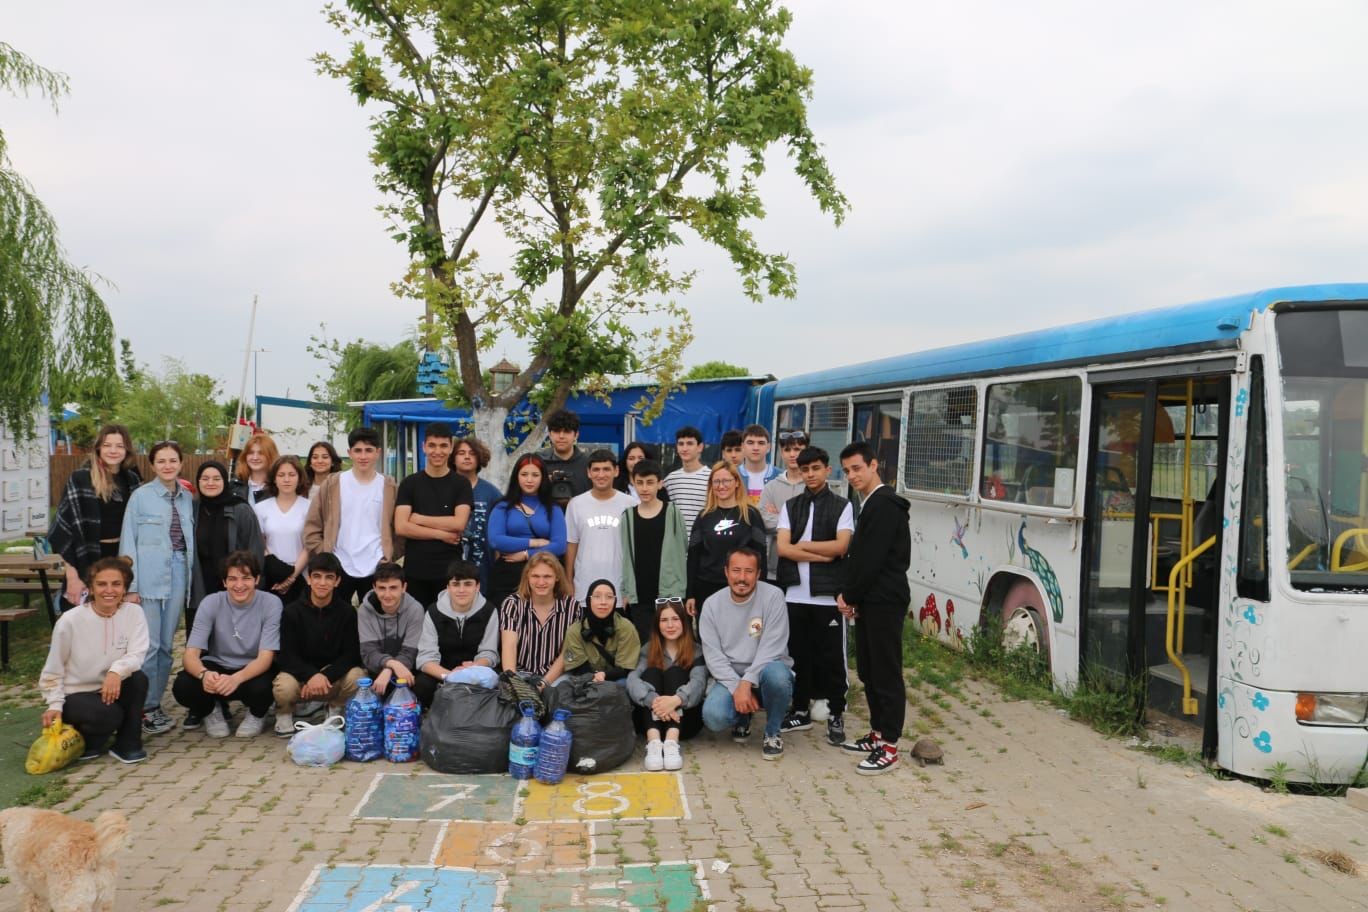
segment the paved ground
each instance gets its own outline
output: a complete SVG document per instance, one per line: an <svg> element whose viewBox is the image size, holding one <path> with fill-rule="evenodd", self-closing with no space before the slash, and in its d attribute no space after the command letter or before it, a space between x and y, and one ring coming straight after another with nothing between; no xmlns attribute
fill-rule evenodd
<svg viewBox="0 0 1368 912"><path fill-rule="evenodd" d="M882 777L855 777L852 758L826 745L818 730L789 736L786 755L778 764L761 761L758 736L747 747L706 735L688 747L683 775L639 774L636 765L589 780L569 780L559 789L519 789L506 777L437 777L421 767L345 763L327 771L295 768L274 736L211 743L202 733L175 733L153 740L151 761L130 769L105 760L72 773L73 795L61 808L86 819L109 807L128 813L134 836L123 858L119 911L175 907L197 910L485 910L497 903L510 912L575 908L765 910L867 909L1014 910L1180 909L1335 910L1368 908L1368 879L1336 872L1314 858L1315 851L1340 850L1368 869L1368 816L1338 799L1280 796L1128 749L1038 704L1005 702L985 685L966 684L959 698L922 692L941 701L939 735L948 753L944 767L904 767ZM16 889L0 885L0 911L18 909Z"/></svg>

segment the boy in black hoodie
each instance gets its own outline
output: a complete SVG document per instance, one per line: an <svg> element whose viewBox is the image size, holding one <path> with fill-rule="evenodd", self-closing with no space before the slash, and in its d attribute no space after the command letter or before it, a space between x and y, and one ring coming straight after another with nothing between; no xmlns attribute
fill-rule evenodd
<svg viewBox="0 0 1368 912"><path fill-rule="evenodd" d="M845 580L837 600L838 609L848 618L857 620L855 628L857 672L866 689L872 729L867 736L842 744L843 749L866 755L856 769L862 775L875 775L891 770L898 762L897 742L904 724L906 700L902 671L902 632L911 593L907 576L910 560L909 502L881 483L878 461L870 444L862 441L845 446L840 455L841 465L851 486L862 499L848 555Z"/></svg>

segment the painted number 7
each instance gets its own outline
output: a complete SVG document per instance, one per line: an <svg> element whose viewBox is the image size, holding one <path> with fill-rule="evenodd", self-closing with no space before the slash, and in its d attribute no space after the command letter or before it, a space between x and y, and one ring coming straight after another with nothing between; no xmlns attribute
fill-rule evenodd
<svg viewBox="0 0 1368 912"><path fill-rule="evenodd" d="M440 796L431 806L426 809L425 813L434 813L443 809L458 801L470 798L478 787L473 784L451 783L440 783L427 786L431 789L450 790L450 794Z"/></svg>

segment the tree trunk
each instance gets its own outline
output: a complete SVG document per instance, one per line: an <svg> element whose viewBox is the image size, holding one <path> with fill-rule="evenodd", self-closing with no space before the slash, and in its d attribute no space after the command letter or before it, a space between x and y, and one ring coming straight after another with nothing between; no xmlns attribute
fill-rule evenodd
<svg viewBox="0 0 1368 912"><path fill-rule="evenodd" d="M506 443L505 424L510 410L503 407L484 407L472 410L472 422L475 436L489 447L491 454L490 463L481 475L503 490L507 484L513 464L524 453L538 449L545 435L545 426L540 422L517 448L511 452L507 452Z"/></svg>

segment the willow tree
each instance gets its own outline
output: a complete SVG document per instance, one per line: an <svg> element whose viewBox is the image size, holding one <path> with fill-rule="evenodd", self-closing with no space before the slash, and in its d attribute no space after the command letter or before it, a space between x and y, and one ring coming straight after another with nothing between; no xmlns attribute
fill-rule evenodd
<svg viewBox="0 0 1368 912"><path fill-rule="evenodd" d="M51 389L60 404L66 394L84 383L116 383L113 326L91 275L67 261L53 217L36 194L31 184L13 169L4 133L0 130L0 422L27 437L33 432L33 413L45 391ZM36 93L53 105L67 90L66 76L45 69L6 43L0 42L0 87L14 95Z"/></svg>
<svg viewBox="0 0 1368 912"><path fill-rule="evenodd" d="M765 213L758 185L772 147L781 146L817 204L839 223L848 208L806 120L813 76L782 45L791 14L764 0L349 0L327 8L328 18L352 42L347 57L316 56L319 72L344 81L360 103L378 108L370 122L373 162L395 240L407 246L413 266L399 287L424 303L432 343L456 352L455 380L475 411L477 433L489 442L500 440L507 411L525 395L554 408L573 390L611 377L648 376L665 390L678 378L681 353L693 337L688 311L680 301L694 275L671 266L667 255L691 234L727 252L746 298L792 297L797 276L786 256L761 250L751 228ZM529 352L526 366L505 392L493 391L479 361L505 333L517 337Z"/></svg>

